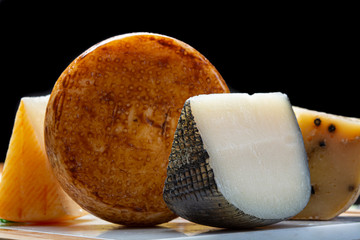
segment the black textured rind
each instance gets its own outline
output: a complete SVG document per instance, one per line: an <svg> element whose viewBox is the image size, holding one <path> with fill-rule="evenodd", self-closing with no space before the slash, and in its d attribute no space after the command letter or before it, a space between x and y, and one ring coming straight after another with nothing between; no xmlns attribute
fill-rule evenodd
<svg viewBox="0 0 360 240"><path fill-rule="evenodd" d="M232 228L237 229L258 227L276 223L284 219L262 219L246 214L236 207L227 201L218 189L216 184L213 171L209 163L209 156L207 152L204 148L203 143L192 114L189 99L184 105L180 116L175 134L167 170L167 177L164 188L163 197L168 207L179 216L193 222L205 225L223 228Z"/></svg>

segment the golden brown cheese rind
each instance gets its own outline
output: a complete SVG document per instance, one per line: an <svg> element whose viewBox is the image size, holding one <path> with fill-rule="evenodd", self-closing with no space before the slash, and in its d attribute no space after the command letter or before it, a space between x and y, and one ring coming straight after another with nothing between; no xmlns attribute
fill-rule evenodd
<svg viewBox="0 0 360 240"><path fill-rule="evenodd" d="M206 58L187 44L172 38L160 35L143 33L123 35L109 39L91 48L71 63L58 79L52 92L47 110L45 122L45 139L48 156L57 178L68 194L86 210L99 217L111 222L129 225L153 225L172 220L176 216L167 207L162 197L167 165L174 133L183 104L187 98L203 93L220 93L229 91L222 77Z"/></svg>

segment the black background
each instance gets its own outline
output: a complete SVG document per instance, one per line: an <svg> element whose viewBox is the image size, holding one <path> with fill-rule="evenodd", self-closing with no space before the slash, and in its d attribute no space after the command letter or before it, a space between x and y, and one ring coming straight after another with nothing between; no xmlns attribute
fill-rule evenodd
<svg viewBox="0 0 360 240"><path fill-rule="evenodd" d="M71 61L87 49L98 42L118 34L143 31L164 34L186 42L195 48L210 60L233 90L246 93L280 91L288 94L292 104L316 110L348 116L360 117L358 94L359 68L358 39L354 39L359 28L355 26L355 15L348 11L353 7L349 6L345 10L337 6L305 6L261 5L256 2L254 6L234 5L226 5L220 3L194 6L194 3L177 2L173 5L150 1L145 4L140 2L74 1L62 1L0 0L0 69L2 114L0 156L1 161L5 158L16 111L21 97L25 96L42 95L49 93L58 77Z"/></svg>

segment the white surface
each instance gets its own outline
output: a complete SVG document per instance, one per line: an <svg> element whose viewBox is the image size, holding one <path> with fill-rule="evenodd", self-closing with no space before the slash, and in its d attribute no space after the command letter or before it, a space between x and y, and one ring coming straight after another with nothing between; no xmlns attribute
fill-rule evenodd
<svg viewBox="0 0 360 240"><path fill-rule="evenodd" d="M223 240L230 239L290 239L294 240L299 239L360 239L360 214L355 215L343 215L332 221L286 221L266 227L249 230L231 230L208 227L196 224L180 219L175 219L174 221L151 228L128 228L103 221L90 215L69 222L56 225L4 225L0 225L0 238L3 229L37 232L98 239L162 239L219 239Z"/></svg>
<svg viewBox="0 0 360 240"><path fill-rule="evenodd" d="M31 124L34 129L35 134L39 143L39 144L45 154L44 132L44 123L45 115L47 104L49 100L50 95L45 95L47 96L35 97L23 97L22 99Z"/></svg>
<svg viewBox="0 0 360 240"><path fill-rule="evenodd" d="M309 200L311 190L310 177L303 138L289 100L285 94L279 93L258 93L251 95L244 93L233 93L231 94L212 94L195 96L189 99L193 116L205 147L209 155L209 163L214 172L215 179L218 189L229 202L245 213L263 219L283 219L297 214L305 207Z"/></svg>

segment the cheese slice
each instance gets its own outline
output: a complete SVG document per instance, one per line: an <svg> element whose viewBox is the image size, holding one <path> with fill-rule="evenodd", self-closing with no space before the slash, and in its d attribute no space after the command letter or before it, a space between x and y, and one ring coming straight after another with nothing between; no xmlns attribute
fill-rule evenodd
<svg viewBox="0 0 360 240"><path fill-rule="evenodd" d="M0 184L0 218L17 222L51 222L73 219L87 214L65 193L57 181L52 171L46 155L44 143L44 119L46 107L49 99L49 95L42 97L28 97L22 98L17 112L3 171Z"/></svg>
<svg viewBox="0 0 360 240"><path fill-rule="evenodd" d="M294 107L294 111L301 129L308 158L311 179L312 193L309 202L303 211L294 217L294 219L311 219L328 220L337 216L348 209L357 199L360 193L360 119L350 118Z"/></svg>

